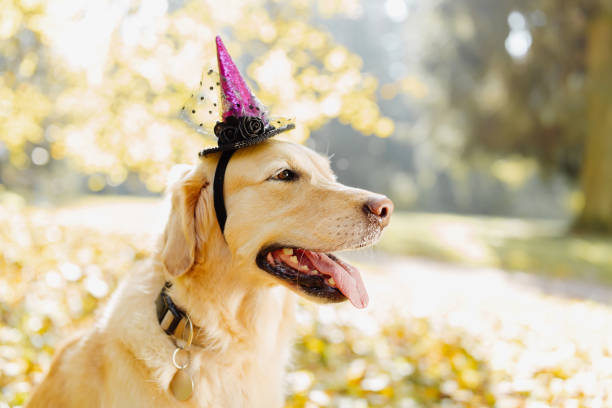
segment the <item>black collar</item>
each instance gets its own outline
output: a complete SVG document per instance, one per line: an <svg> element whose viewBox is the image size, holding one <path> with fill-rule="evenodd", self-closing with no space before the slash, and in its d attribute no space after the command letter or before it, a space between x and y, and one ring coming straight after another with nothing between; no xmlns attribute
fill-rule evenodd
<svg viewBox="0 0 612 408"><path fill-rule="evenodd" d="M189 328L189 319L186 313L174 304L171 298L165 291L173 285L169 282L166 282L160 293L155 301L158 321L162 329L169 335L178 338L183 338L183 335L186 328ZM191 330L195 330L195 327L191 327Z"/></svg>

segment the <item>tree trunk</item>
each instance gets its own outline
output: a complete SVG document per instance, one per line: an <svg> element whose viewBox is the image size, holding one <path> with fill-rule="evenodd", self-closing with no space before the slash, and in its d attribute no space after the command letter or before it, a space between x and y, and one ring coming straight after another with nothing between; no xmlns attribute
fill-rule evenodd
<svg viewBox="0 0 612 408"><path fill-rule="evenodd" d="M581 178L581 183L584 196L584 206L576 224L576 229L580 231L607 233L612 233L612 15L598 17L590 26L588 34L587 65L587 87L588 129L585 153Z"/></svg>

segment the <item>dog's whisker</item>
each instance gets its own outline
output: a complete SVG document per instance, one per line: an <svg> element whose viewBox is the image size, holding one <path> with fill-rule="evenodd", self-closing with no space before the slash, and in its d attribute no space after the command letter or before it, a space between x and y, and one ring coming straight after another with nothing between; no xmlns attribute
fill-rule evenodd
<svg viewBox="0 0 612 408"><path fill-rule="evenodd" d="M303 260L304 256L304 252L301 252L300 255L300 259L299 257L298 264L300 264Z"/></svg>

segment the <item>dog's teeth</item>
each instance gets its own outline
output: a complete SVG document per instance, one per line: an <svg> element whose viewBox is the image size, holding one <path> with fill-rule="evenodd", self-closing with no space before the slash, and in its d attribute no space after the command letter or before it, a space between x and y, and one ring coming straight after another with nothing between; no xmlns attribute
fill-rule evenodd
<svg viewBox="0 0 612 408"><path fill-rule="evenodd" d="M289 258L289 262L294 265L299 265L298 263L297 256L292 256Z"/></svg>
<svg viewBox="0 0 612 408"><path fill-rule="evenodd" d="M313 275L317 275L319 274L318 270L314 269L316 270L311 270L309 273Z"/></svg>
<svg viewBox="0 0 612 408"><path fill-rule="evenodd" d="M333 278L329 278L327 281L328 285L333 286L335 286L335 280Z"/></svg>
<svg viewBox="0 0 612 408"><path fill-rule="evenodd" d="M288 255L293 255L293 249L289 248L284 248L283 250L283 254Z"/></svg>
<svg viewBox="0 0 612 408"><path fill-rule="evenodd" d="M309 270L308 266L306 265L298 265L298 270L305 272L308 272Z"/></svg>
<svg viewBox="0 0 612 408"><path fill-rule="evenodd" d="M269 252L266 257L269 264L274 264L274 259L271 253Z"/></svg>

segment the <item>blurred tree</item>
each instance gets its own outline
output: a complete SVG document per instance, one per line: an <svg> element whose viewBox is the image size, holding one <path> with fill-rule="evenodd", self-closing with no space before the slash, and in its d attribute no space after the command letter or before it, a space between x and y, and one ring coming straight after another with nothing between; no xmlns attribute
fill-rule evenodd
<svg viewBox="0 0 612 408"><path fill-rule="evenodd" d="M446 103L435 101L434 107L442 124L448 117L467 136L462 150L469 156L477 156L480 151L534 157L546 172L560 171L571 179L581 179L584 204L575 224L578 229L612 232L612 126L610 119L612 107L611 83L612 79L612 64L611 6L609 2L595 0L571 1L538 0L509 0L494 2L483 0L442 0L433 13L443 22L433 32L434 44L427 56L427 68L440 84Z"/></svg>
<svg viewBox="0 0 612 408"><path fill-rule="evenodd" d="M588 130L584 166L582 176L582 186L585 197L584 209L577 223L578 228L582 229L612 232L612 15L603 15L593 21L588 29L589 41L587 55L588 81Z"/></svg>
<svg viewBox="0 0 612 408"><path fill-rule="evenodd" d="M31 0L3 0L0 33L0 160L8 151L9 162L0 168L0 182L7 184L20 180L17 175L37 166L52 166L58 162L65 162L90 176L87 185L93 192L124 183L130 173L137 172L150 191L160 191L164 188L167 170L176 162L191 161L206 142L197 134L189 130L178 118L180 108L200 79L200 72L214 62L214 34L226 32L226 44L255 87L255 92L276 114L297 115L298 128L287 135L297 141L304 141L311 132L335 117L361 133L387 136L394 131L393 121L382 116L376 101L377 79L361 71L362 59L336 42L328 33L310 24L313 9L304 1L256 0L232 3L231 12L212 1L171 2L164 0L75 2ZM333 0L319 4L327 16L342 13L357 4L358 0Z"/></svg>

